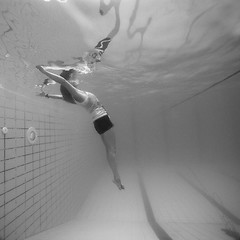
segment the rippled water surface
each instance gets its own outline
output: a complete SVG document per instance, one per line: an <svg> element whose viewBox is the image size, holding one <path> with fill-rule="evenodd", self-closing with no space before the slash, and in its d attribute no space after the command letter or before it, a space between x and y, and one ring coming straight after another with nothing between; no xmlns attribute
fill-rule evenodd
<svg viewBox="0 0 240 240"><path fill-rule="evenodd" d="M205 0L201 1L187 0L182 1L176 0L138 0L134 1L120 0L103 1L90 0L44 0L33 1L27 0L2 0L1 4L0 23L0 48L1 86L5 88L19 91L23 86L30 93L34 92L34 85L42 82L44 77L34 67L38 64L46 64L50 61L62 61L66 63L74 62L74 57L82 56L84 52L94 47L98 41L104 38L111 33L113 37L111 42L104 54L94 73L80 76L83 88L113 101L144 96L158 96L160 100L159 107L173 106L198 93L237 72L239 68L240 3L236 0Z"/></svg>

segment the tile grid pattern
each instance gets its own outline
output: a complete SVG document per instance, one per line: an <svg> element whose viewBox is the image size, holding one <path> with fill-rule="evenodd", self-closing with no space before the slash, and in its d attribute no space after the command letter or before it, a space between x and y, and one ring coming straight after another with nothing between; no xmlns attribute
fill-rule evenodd
<svg viewBox="0 0 240 240"><path fill-rule="evenodd" d="M0 104L0 127L6 126L9 129L7 134L0 133L0 239L11 240L19 240L62 223L70 219L74 215L74 211L77 206L76 199L73 199L73 181L77 181L79 168L83 166L84 161L79 164L76 160L78 153L72 154L73 149L79 149L78 134L73 124L69 124L70 119L52 107L48 107L31 103L24 98L11 94L4 95L0 95L1 99ZM26 130L33 125L38 132L38 140L34 145L30 144L26 138ZM87 133L82 132L83 135Z"/></svg>

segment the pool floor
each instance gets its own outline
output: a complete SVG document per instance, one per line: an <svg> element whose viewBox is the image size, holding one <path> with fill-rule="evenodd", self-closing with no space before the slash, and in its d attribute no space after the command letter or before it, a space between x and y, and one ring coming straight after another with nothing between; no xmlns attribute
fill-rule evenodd
<svg viewBox="0 0 240 240"><path fill-rule="evenodd" d="M81 208L76 219L68 223L29 238L27 240L63 240L67 239L76 240L136 240L196 240L225 240L238 239L240 230L239 225L240 210L239 208L240 190L238 177L233 178L211 167L187 166L152 165L147 167L137 167L133 164L121 168L122 181L126 189L120 192L111 181L111 175L109 171L101 177L91 192L87 200Z"/></svg>

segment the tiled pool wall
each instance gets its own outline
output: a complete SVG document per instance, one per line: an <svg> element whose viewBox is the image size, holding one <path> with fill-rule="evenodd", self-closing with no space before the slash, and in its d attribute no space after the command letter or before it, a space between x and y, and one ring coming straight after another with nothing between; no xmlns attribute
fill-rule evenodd
<svg viewBox="0 0 240 240"><path fill-rule="evenodd" d="M63 105L52 104L50 99L42 99L38 102L29 98L0 89L0 128L7 127L8 131L6 134L0 131L0 239L9 240L20 240L70 220L74 217L86 197L89 190L99 174L102 164L101 157L104 158L104 152L88 119L85 112L75 106L63 102ZM35 143L31 144L27 139L26 134L29 127L35 127L38 137ZM91 151L93 143L95 146L95 151Z"/></svg>

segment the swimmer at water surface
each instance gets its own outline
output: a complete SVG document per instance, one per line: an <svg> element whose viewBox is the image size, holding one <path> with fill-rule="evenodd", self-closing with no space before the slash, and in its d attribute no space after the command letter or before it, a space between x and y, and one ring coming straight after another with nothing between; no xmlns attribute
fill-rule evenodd
<svg viewBox="0 0 240 240"><path fill-rule="evenodd" d="M120 190L125 189L121 182L120 176L118 172L116 161L116 142L115 137L114 126L111 120L109 115L106 110L94 94L81 90L77 88L79 83L78 77L78 73L75 69L65 70L59 75L56 74L49 71L50 67L46 66L41 66L39 65L35 67L48 77L61 85L60 90L63 95L56 95L46 94L42 91L40 96L44 96L50 98L55 98L62 99L70 103L78 104L85 108L92 116L93 122L95 129L100 136L104 144L106 150L107 158L109 165L113 173L113 181Z"/></svg>

